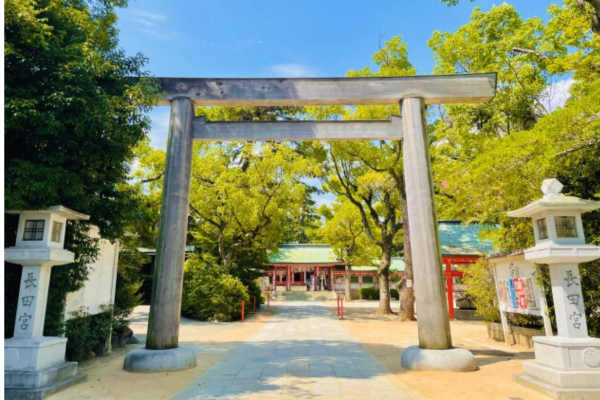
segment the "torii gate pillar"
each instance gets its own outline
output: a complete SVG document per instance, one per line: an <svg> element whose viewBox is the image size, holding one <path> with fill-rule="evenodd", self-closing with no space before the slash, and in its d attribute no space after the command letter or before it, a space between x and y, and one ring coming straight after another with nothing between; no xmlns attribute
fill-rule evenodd
<svg viewBox="0 0 600 400"><path fill-rule="evenodd" d="M414 268L414 288L418 311L418 324L419 346L411 346L403 351L401 363L404 368L420 370L438 369L460 371L474 371L477 367L473 354L464 349L452 348L452 344L442 271L441 255L432 181L431 165L429 151L429 143L426 130L424 99L412 97L403 99L400 103L403 131L403 154L408 213L410 217L410 233L412 257Z"/></svg>
<svg viewBox="0 0 600 400"><path fill-rule="evenodd" d="M146 349L136 349L128 353L124 362L124 369L133 372L172 371L191 368L196 365L196 355L194 350L185 346L178 346L182 291L189 207L193 140L192 122L194 115L194 107L192 101L187 98L172 99L166 162L163 187L154 277L152 291L152 304L150 311L146 344Z"/></svg>

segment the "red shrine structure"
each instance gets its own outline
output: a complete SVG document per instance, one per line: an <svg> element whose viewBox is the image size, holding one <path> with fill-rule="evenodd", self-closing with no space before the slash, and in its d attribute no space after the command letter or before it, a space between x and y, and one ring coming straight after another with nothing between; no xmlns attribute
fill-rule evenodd
<svg viewBox="0 0 600 400"><path fill-rule="evenodd" d="M310 282L310 290L343 290L345 277L344 270L344 264L336 256L330 246L322 244L281 244L277 253L270 254L266 272L269 277L269 281L274 290L300 290ZM492 252L491 242L480 238L480 233L487 228L480 225L463 225L461 221L451 220L443 220L438 222L443 266L446 283L450 319L455 318L455 293L462 294L463 288L461 281L463 274L456 268L462 264L471 264L476 262L479 258ZM351 288L357 291L360 287L373 286L377 284L377 259L372 266L351 266ZM404 263L401 257L393 257L390 272L390 280L395 281L404 275Z"/></svg>

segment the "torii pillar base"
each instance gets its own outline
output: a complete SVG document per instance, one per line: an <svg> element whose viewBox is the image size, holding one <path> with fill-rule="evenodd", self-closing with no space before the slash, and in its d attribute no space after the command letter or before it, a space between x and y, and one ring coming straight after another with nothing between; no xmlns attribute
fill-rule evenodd
<svg viewBox="0 0 600 400"><path fill-rule="evenodd" d="M436 370L445 371L464 372L475 371L477 367L473 354L468 350L460 348L455 348L440 350L435 350L423 349L418 346L411 346L402 351L401 362L402 368L413 370Z"/></svg>
<svg viewBox="0 0 600 400"><path fill-rule="evenodd" d="M176 348L164 350L153 350L142 348L135 349L128 353L124 362L124 369L130 372L153 372L176 371L188 369L192 368L196 366L196 353L192 348L185 346L180 346Z"/></svg>

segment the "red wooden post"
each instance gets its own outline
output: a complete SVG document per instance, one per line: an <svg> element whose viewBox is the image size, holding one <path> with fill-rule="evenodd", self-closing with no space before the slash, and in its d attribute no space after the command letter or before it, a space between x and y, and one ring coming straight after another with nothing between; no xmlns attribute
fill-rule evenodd
<svg viewBox="0 0 600 400"><path fill-rule="evenodd" d="M244 321L244 301L242 301L241 304L241 319L243 323Z"/></svg>
<svg viewBox="0 0 600 400"><path fill-rule="evenodd" d="M276 269L274 265L273 276L273 291L276 292L277 282L277 278Z"/></svg>
<svg viewBox="0 0 600 400"><path fill-rule="evenodd" d="M334 279L333 270L333 266L329 269L330 285L330 291L334 292Z"/></svg>
<svg viewBox="0 0 600 400"><path fill-rule="evenodd" d="M344 310L343 306L344 298L343 296L341 299L341 317L340 319L344 320Z"/></svg>
<svg viewBox="0 0 600 400"><path fill-rule="evenodd" d="M340 313L340 299L341 298L337 297L337 314L339 317Z"/></svg>
<svg viewBox="0 0 600 400"><path fill-rule="evenodd" d="M313 279L314 281L314 291L317 291L318 289L318 283L319 267L315 267L315 271Z"/></svg>
<svg viewBox="0 0 600 400"><path fill-rule="evenodd" d="M448 304L449 316L450 320L455 318L454 312L453 295L453 278L451 269L451 265L448 261L445 264L446 269L445 273L447 282L447 292Z"/></svg>
<svg viewBox="0 0 600 400"><path fill-rule="evenodd" d="M253 299L253 313L257 312L256 311L256 296L254 296Z"/></svg>

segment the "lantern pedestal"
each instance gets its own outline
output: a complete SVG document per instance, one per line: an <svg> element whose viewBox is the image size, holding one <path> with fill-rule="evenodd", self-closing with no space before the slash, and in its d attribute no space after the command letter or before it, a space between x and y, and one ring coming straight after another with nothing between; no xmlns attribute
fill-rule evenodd
<svg viewBox="0 0 600 400"><path fill-rule="evenodd" d="M544 337L534 337L535 361L524 363L524 373L513 376L514 380L557 399L600 399L600 339L588 337L583 310L583 300L579 307L568 300L557 302L567 296L558 296L563 285L556 285L553 278L553 288L557 320L559 327L559 335L562 326L564 336ZM575 296L580 296L580 290L576 292ZM558 272L555 267L553 272Z"/></svg>
<svg viewBox="0 0 600 400"><path fill-rule="evenodd" d="M6 399L42 399L69 386L85 380L87 374L77 373L77 362L64 362L67 339L59 337L36 337L34 338L13 338L5 340L5 369L4 374L5 388L4 393Z"/></svg>
<svg viewBox="0 0 600 400"><path fill-rule="evenodd" d="M600 399L600 339L586 338L533 337L535 349L535 362L527 362L523 364L524 373L513 375L513 379L517 382L557 399Z"/></svg>

